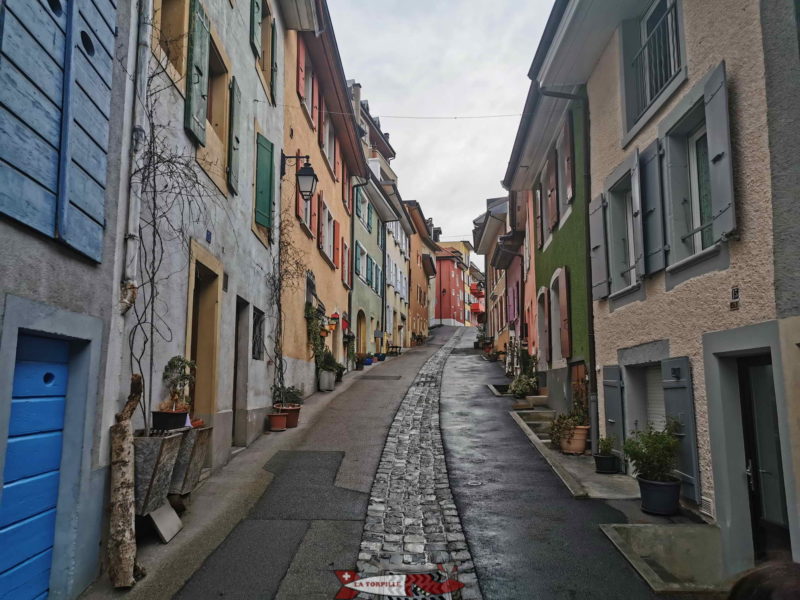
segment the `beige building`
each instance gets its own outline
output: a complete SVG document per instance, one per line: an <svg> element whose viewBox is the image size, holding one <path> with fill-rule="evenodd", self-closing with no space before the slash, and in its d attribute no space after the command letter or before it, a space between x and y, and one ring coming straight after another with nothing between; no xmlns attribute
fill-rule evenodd
<svg viewBox="0 0 800 600"><path fill-rule="evenodd" d="M588 100L591 203L589 208L595 341L601 434L616 436L618 446L635 431L676 419L680 426L679 470L684 504L720 527L725 572L737 573L766 558L800 556L800 375L800 305L796 270L798 246L797 104L799 74L797 24L793 2L758 2L751 0L640 0L610 4L557 0L531 71L541 90L539 111L565 102L564 92Z"/></svg>

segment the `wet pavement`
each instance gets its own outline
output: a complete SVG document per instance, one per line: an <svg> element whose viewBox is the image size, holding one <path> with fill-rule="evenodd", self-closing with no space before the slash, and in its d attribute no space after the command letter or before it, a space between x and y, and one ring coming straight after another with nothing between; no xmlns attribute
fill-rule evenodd
<svg viewBox="0 0 800 600"><path fill-rule="evenodd" d="M485 600L559 600L564 599L633 600L657 597L600 530L599 523L626 523L625 516L602 501L574 498L509 415L513 399L492 395L486 384L509 383L497 363L490 363L471 351L473 335L465 335L447 361L442 382L441 407L441 424L451 484Z"/></svg>

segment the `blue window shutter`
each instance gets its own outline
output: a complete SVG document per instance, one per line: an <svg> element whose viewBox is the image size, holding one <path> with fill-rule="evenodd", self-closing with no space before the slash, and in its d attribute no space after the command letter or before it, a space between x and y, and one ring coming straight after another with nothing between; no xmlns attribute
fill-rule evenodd
<svg viewBox="0 0 800 600"><path fill-rule="evenodd" d="M680 439L677 473L682 482L681 495L700 505L700 483L697 445L691 369L688 357L665 359L661 364L665 411L666 417L677 422L679 428L675 435Z"/></svg>
<svg viewBox="0 0 800 600"><path fill-rule="evenodd" d="M714 241L726 239L736 228L729 117L725 64L723 60L710 74L704 86L704 99L709 161Z"/></svg>
<svg viewBox="0 0 800 600"><path fill-rule="evenodd" d="M66 2L62 13L55 14L46 3L16 1L4 5L0 70L0 156L6 164L0 165L0 211L50 236L55 237L95 261L101 260L105 219L105 200L109 121L116 19L116 7L108 0L98 0L94 3Z"/></svg>
<svg viewBox="0 0 800 600"><path fill-rule="evenodd" d="M641 204L643 215L645 274L651 275L664 269L665 263L664 213L661 186L661 165L660 146L658 141L653 141L640 155L640 170Z"/></svg>
<svg viewBox="0 0 800 600"><path fill-rule="evenodd" d="M602 194L590 201L589 209L590 255L592 290L592 299L597 300L605 298L609 295L610 291L607 251L607 243L605 225L605 200Z"/></svg>
<svg viewBox="0 0 800 600"><path fill-rule="evenodd" d="M210 23L202 5L199 0L191 0L190 23L186 85L186 95L184 115L184 127L194 140L201 145L205 145L205 128L207 112L210 40Z"/></svg>

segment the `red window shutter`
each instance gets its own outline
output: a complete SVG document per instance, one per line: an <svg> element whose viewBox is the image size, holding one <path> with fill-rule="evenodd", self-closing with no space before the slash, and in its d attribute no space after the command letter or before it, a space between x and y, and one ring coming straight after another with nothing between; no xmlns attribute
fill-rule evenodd
<svg viewBox="0 0 800 600"><path fill-rule="evenodd" d="M318 140L321 147L323 145L325 136L324 123L326 111L326 105L324 99L320 93L319 104L320 109L318 113Z"/></svg>
<svg viewBox="0 0 800 600"><path fill-rule="evenodd" d="M296 81L297 92L301 99L305 100L305 68L306 54L304 41L299 33L297 35L297 83Z"/></svg>
<svg viewBox="0 0 800 600"><path fill-rule="evenodd" d="M296 197L296 215L302 222L304 219L304 201L301 194L295 177ZM301 160L296 158L296 172L300 171L301 165ZM295 156L300 156L300 149L297 149Z"/></svg>
<svg viewBox="0 0 800 600"><path fill-rule="evenodd" d="M557 226L559 217L558 212L557 175L557 155L554 148L550 154L547 165L547 193L549 229L552 232Z"/></svg>
<svg viewBox="0 0 800 600"><path fill-rule="evenodd" d="M319 85L319 81L315 74L312 80L312 109L311 113L312 121L312 128L316 128L318 119L319 109L320 92Z"/></svg>
<svg viewBox="0 0 800 600"><path fill-rule="evenodd" d="M535 190L536 214L536 246L539 250L543 248L544 237L543 214L542 188L539 182Z"/></svg>
<svg viewBox="0 0 800 600"><path fill-rule="evenodd" d="M333 261L336 268L339 268L341 264L340 255L341 246L340 237L340 225L338 221L334 219L333 228L334 243L333 254Z"/></svg>
<svg viewBox="0 0 800 600"><path fill-rule="evenodd" d="M311 207L311 218L310 229L312 233L312 236L316 236L318 233L318 225L319 217L318 213L319 201L318 202L319 196L318 194L317 198L312 197L310 201Z"/></svg>
<svg viewBox="0 0 800 600"><path fill-rule="evenodd" d="M341 161L341 153L340 144L338 138L335 139L334 158L334 172L336 180L339 181L341 174L341 170L342 166Z"/></svg>
<svg viewBox="0 0 800 600"><path fill-rule="evenodd" d="M539 340L540 345L545 361L549 363L551 360L550 327L550 294L549 289L545 288L543 295L543 308L544 316L542 328L543 339Z"/></svg>
<svg viewBox="0 0 800 600"><path fill-rule="evenodd" d="M348 197L347 199L348 176L346 164L342 163L342 201L349 214Z"/></svg>
<svg viewBox="0 0 800 600"><path fill-rule="evenodd" d="M322 249L324 248L324 237L326 221L325 210L325 205L323 201L323 196L321 191L318 197L318 234L317 239L319 248Z"/></svg>
<svg viewBox="0 0 800 600"><path fill-rule="evenodd" d="M565 196L567 201L572 202L574 195L574 143L573 136L572 113L568 111L566 119L563 126L564 154L563 159L564 163L565 189Z"/></svg>
<svg viewBox="0 0 800 600"><path fill-rule="evenodd" d="M567 358L571 357L571 336L570 327L568 277L566 267L562 267L560 271L558 279L559 299L559 312L561 321L560 326L560 335L561 351L562 357Z"/></svg>

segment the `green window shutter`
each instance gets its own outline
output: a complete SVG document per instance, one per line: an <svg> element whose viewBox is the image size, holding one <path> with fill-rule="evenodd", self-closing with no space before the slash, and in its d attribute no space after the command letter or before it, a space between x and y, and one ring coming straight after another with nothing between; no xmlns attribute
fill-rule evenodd
<svg viewBox="0 0 800 600"><path fill-rule="evenodd" d="M368 231L372 232L373 212L373 208L371 204L372 203L368 203L367 208L367 227Z"/></svg>
<svg viewBox="0 0 800 600"><path fill-rule="evenodd" d="M228 153L227 180L229 185L233 192L238 194L239 173L240 143L241 131L240 133L241 93L235 77L232 77L230 87L230 117L229 130Z"/></svg>
<svg viewBox="0 0 800 600"><path fill-rule="evenodd" d="M355 188L356 196L356 215L359 217L363 216L362 215L361 202L360 203L361 189L359 188Z"/></svg>
<svg viewBox="0 0 800 600"><path fill-rule="evenodd" d="M271 24L271 58L272 62L271 66L270 83L270 94L272 103L275 104L276 100L276 94L275 87L277 79L278 64L276 54L276 23L274 18Z"/></svg>
<svg viewBox="0 0 800 600"><path fill-rule="evenodd" d="M188 71L186 85L186 92L184 126L191 136L201 145L205 145L205 129L207 110L209 50L210 46L210 27L209 20L199 0L192 0L190 19L190 27L188 53Z"/></svg>
<svg viewBox="0 0 800 600"><path fill-rule="evenodd" d="M257 138L257 161L256 184L255 219L257 224L268 228L272 228L273 200L274 196L273 183L273 144L263 136L258 133Z"/></svg>
<svg viewBox="0 0 800 600"><path fill-rule="evenodd" d="M251 0L250 31L250 40L252 48L256 57L260 57L261 53L261 33L260 29L262 17L262 0Z"/></svg>
<svg viewBox="0 0 800 600"><path fill-rule="evenodd" d="M354 256L355 271L356 275L361 275L361 261L360 246L357 242L355 249Z"/></svg>

